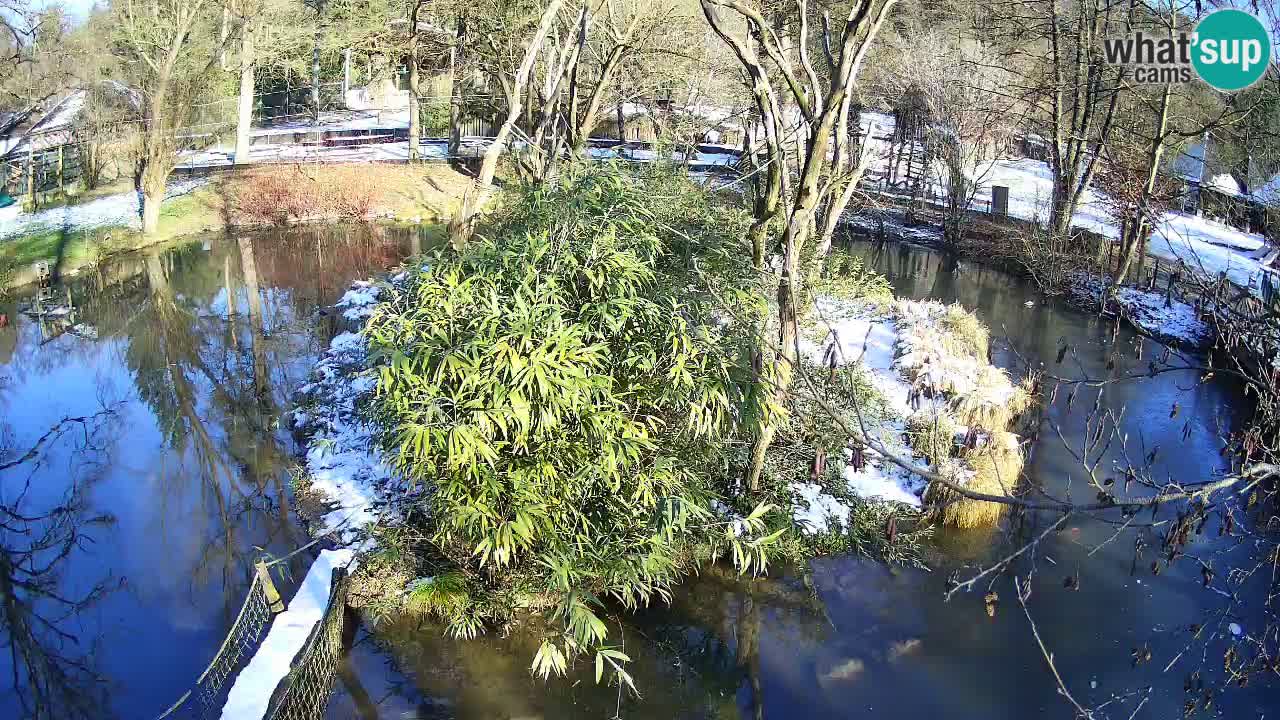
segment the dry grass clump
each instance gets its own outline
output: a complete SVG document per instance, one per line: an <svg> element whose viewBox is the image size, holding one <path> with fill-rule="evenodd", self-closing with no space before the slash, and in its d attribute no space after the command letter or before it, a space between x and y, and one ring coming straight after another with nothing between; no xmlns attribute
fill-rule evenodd
<svg viewBox="0 0 1280 720"><path fill-rule="evenodd" d="M994 495L1007 495L1016 488L1024 462L1016 434L1009 432L1017 421L1034 403L1034 378L1016 385L1006 372L987 363L990 334L974 314L957 305L946 306L931 302L900 302L898 318L902 331L897 367L911 382L916 392L925 397L946 397L946 410L923 411L908 419L907 434L912 447L943 472L974 491ZM996 525L1003 511L1003 504L963 499L946 487L935 485L926 494L926 501L935 506L936 517L948 525L964 528ZM962 426L981 441L976 449L963 449L956 455L955 431Z"/></svg>
<svg viewBox="0 0 1280 720"><path fill-rule="evenodd" d="M938 319L937 323L942 332L944 347L954 353L967 355L981 361L986 361L990 344L989 330L980 322L974 314L958 304L950 304Z"/></svg>
<svg viewBox="0 0 1280 720"><path fill-rule="evenodd" d="M323 166L282 165L254 168L240 175L231 190L231 206L235 224L287 224L325 218L344 219L364 219L372 213L377 187L377 168L372 165L348 166L341 165Z"/></svg>
<svg viewBox="0 0 1280 720"><path fill-rule="evenodd" d="M255 167L232 176L227 183L231 224L273 224L280 225L324 219L361 220L389 212L407 218L437 219L449 215L471 181L443 165L419 166L367 163L334 165L276 165Z"/></svg>
<svg viewBox="0 0 1280 720"><path fill-rule="evenodd" d="M990 365L983 365L975 376L973 390L956 396L952 400L952 408L960 424L990 432L1007 431L1019 416L1028 410L1033 403L1030 379L1015 386L1005 371Z"/></svg>
<svg viewBox="0 0 1280 720"><path fill-rule="evenodd" d="M937 465L952 456L957 447L956 440L958 426L951 414L939 408L921 410L907 418L906 432L909 443L914 452L922 456L932 465Z"/></svg>
<svg viewBox="0 0 1280 720"><path fill-rule="evenodd" d="M1008 432L997 432L989 436L976 448L962 450L961 458L971 471L962 481L965 488L975 492L993 495L1009 495L1017 485L1025 462L1018 436ZM934 483L926 492L925 501L934 507L935 517L945 524L960 528L974 528L996 525L1006 508L1005 504L964 498L949 488Z"/></svg>

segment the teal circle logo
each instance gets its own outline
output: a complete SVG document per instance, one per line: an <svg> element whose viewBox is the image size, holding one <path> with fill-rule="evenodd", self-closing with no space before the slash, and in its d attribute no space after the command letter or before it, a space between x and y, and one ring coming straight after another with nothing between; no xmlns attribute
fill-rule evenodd
<svg viewBox="0 0 1280 720"><path fill-rule="evenodd" d="M1199 77L1215 89L1231 92L1244 89L1255 83L1263 76L1272 60L1271 39L1266 28L1258 18L1244 11L1233 9L1222 9L1211 13L1202 19L1196 27L1192 63Z"/></svg>

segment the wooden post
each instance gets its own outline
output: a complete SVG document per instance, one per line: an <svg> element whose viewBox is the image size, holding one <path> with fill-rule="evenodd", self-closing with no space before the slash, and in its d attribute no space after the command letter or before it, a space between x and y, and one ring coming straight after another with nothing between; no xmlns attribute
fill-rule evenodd
<svg viewBox="0 0 1280 720"><path fill-rule="evenodd" d="M58 150L57 178L60 192L64 192L65 188L64 179L64 155L65 145L59 145Z"/></svg>
<svg viewBox="0 0 1280 720"><path fill-rule="evenodd" d="M1166 308L1171 307L1174 287L1176 275L1171 272L1169 278L1166 293L1166 301L1165 306Z"/></svg>
<svg viewBox="0 0 1280 720"><path fill-rule="evenodd" d="M275 586L270 574L269 570L264 562L260 560L255 563L255 569L262 584L269 608L274 613L278 614L285 610L285 604Z"/></svg>
<svg viewBox="0 0 1280 720"><path fill-rule="evenodd" d="M345 103L346 95L350 88L351 76L351 48L349 47L344 49L343 78L343 102Z"/></svg>
<svg viewBox="0 0 1280 720"><path fill-rule="evenodd" d="M34 150L32 145L29 145L28 152L28 160L27 167L28 171L27 184L28 185L27 192L33 211L36 205L36 179L34 161Z"/></svg>

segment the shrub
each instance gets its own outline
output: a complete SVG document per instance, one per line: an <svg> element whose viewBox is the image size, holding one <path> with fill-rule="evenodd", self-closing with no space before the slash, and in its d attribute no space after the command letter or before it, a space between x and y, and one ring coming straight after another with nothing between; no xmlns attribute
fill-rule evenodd
<svg viewBox="0 0 1280 720"><path fill-rule="evenodd" d="M413 604L448 621L455 635L470 636L486 621L505 620L520 607L548 605L552 628L533 663L538 674L562 673L575 653L594 650L598 674L607 663L625 682L624 655L606 645L607 630L598 615L606 598L631 608L667 593L700 552L730 552L742 570L762 570L773 535L764 535L766 506L737 521L718 518L709 510L727 485L726 443L735 436L759 395L750 368L751 331L766 310L740 248L744 218L710 206L697 186L669 175L631 176L610 168L570 168L555 184L520 191L460 254L440 254L372 318L367 329L373 359L381 364L376 404L384 445L405 478L429 487L430 544L419 552L442 559L448 570L410 592ZM739 316L729 321L718 310L727 303Z"/></svg>
<svg viewBox="0 0 1280 720"><path fill-rule="evenodd" d="M251 169L243 174L232 193L232 206L238 223L265 223L282 225L305 220L324 218L364 220L373 212L382 177L387 171L376 165L282 166Z"/></svg>
<svg viewBox="0 0 1280 720"><path fill-rule="evenodd" d="M829 295L842 299L862 299L874 302L887 303L893 299L892 289L887 279L882 275L866 267L861 257L847 250L837 248L832 250L822 265L822 272L816 283L815 293L821 295Z"/></svg>

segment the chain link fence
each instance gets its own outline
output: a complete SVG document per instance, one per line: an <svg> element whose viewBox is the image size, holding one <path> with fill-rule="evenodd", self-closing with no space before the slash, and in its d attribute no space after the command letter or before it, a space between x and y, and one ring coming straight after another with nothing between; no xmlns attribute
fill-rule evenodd
<svg viewBox="0 0 1280 720"><path fill-rule="evenodd" d="M319 720L324 717L333 687L337 669L344 652L344 627L349 578L346 568L335 568L330 593L324 613L295 659L288 673L275 690L263 720ZM258 648L274 615L284 608L267 571L268 566L284 561L287 557L259 565L240 612L215 657L189 690L156 720L209 720L220 717L228 690L228 680L233 678Z"/></svg>

